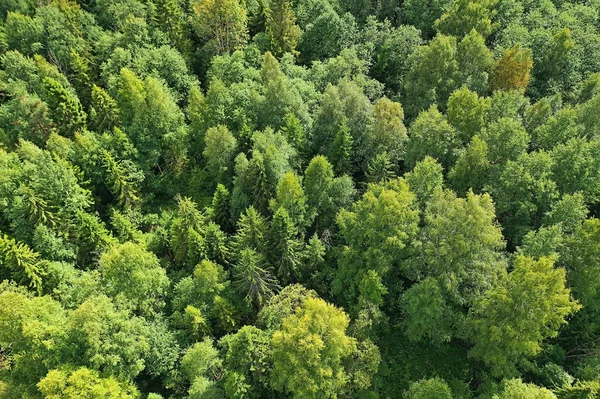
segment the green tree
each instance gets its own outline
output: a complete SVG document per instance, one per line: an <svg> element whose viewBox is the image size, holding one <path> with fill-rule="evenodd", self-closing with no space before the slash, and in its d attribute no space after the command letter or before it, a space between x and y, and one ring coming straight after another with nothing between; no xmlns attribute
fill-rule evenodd
<svg viewBox="0 0 600 399"><path fill-rule="evenodd" d="M271 49L275 55L281 55L286 52L293 53L300 39L301 31L300 27L297 25L292 3L288 0L275 0L270 3L267 17L266 28L266 32L270 39L271 43Z"/></svg>
<svg viewBox="0 0 600 399"><path fill-rule="evenodd" d="M406 158L406 164L409 169L413 168L416 164L427 156L431 156L443 165L447 166L451 164L454 158L454 150L457 145L456 132L436 106L434 104L426 111L421 112L410 128L409 140L407 145Z"/></svg>
<svg viewBox="0 0 600 399"><path fill-rule="evenodd" d="M247 15L245 7L236 0L205 0L192 3L194 14L192 25L200 38L208 43L209 48L216 53L219 54L230 52L245 44L247 37Z"/></svg>
<svg viewBox="0 0 600 399"><path fill-rule="evenodd" d="M491 19L497 0L459 0L452 3L441 17L435 21L435 26L441 33L458 37L462 37L474 30L483 36L488 36L492 30L492 23Z"/></svg>
<svg viewBox="0 0 600 399"><path fill-rule="evenodd" d="M226 232L231 232L233 228L232 226L230 208L231 195L228 189L224 185L219 183L213 195L211 206L212 206L212 220L216 223Z"/></svg>
<svg viewBox="0 0 600 399"><path fill-rule="evenodd" d="M520 398L525 399L556 399L556 395L549 390L532 384L523 383L520 379L512 379L504 382L504 388L499 398L502 399L516 399Z"/></svg>
<svg viewBox="0 0 600 399"><path fill-rule="evenodd" d="M369 183L379 183L386 182L396 177L394 172L395 166L392 162L388 153L385 151L376 155L369 163L367 169L366 178Z"/></svg>
<svg viewBox="0 0 600 399"><path fill-rule="evenodd" d="M490 107L490 100L480 97L474 92L465 87L463 87L453 92L448 101L447 108L447 118L449 123L456 129L457 137L463 145L468 144L474 136L480 133L485 125L488 111Z"/></svg>
<svg viewBox="0 0 600 399"><path fill-rule="evenodd" d="M241 251L238 261L233 268L234 286L247 302L257 308L261 307L266 300L270 298L278 287L277 279L273 276L269 266L266 263L263 256L259 254L252 249L246 248Z"/></svg>
<svg viewBox="0 0 600 399"><path fill-rule="evenodd" d="M517 256L513 270L504 281L486 293L482 299L475 303L468 315L469 339L474 345L470 352L471 356L482 360L491 370L493 374L498 376L514 374L519 363L529 357L537 355L541 350L541 344L544 339L557 336L559 327L566 323L566 317L580 308L579 304L570 298L570 289L565 287L565 270L553 268L553 261L548 258L542 258L537 261L523 256Z"/></svg>
<svg viewBox="0 0 600 399"><path fill-rule="evenodd" d="M424 208L427 203L435 192L443 187L443 169L442 165L432 158L428 156L416 164L412 171L405 174L405 178L412 192L415 193L418 200L422 207Z"/></svg>
<svg viewBox="0 0 600 399"><path fill-rule="evenodd" d="M351 356L355 349L356 340L346 335L346 329L349 323L348 316L342 311L320 299L307 298L292 316L284 318L282 328L274 332L271 343L273 350L273 369L271 379L271 384L277 391L288 392L296 397L303 398L334 398L339 396L347 389L348 381L348 373L344 366L345 361Z"/></svg>
<svg viewBox="0 0 600 399"><path fill-rule="evenodd" d="M415 237L417 232L418 212L414 194L409 191L408 183L401 179L397 179L384 184L371 185L360 201L353 204L351 210L343 210L338 214L337 221L346 245L339 253L338 268L333 285L333 293L345 299L348 304L356 305L359 294L359 287L369 270L373 270L386 281L387 274L392 272L407 255L407 248Z"/></svg>
<svg viewBox="0 0 600 399"><path fill-rule="evenodd" d="M59 132L68 137L72 137L74 133L85 129L87 116L83 110L82 106L77 96L71 93L58 81L48 77L43 80L44 87L46 94L48 104L52 118L56 124Z"/></svg>
<svg viewBox="0 0 600 399"><path fill-rule="evenodd" d="M285 209L294 225L300 230L304 228L308 222L307 217L307 199L302 184L301 177L297 175L293 172L289 171L280 179L277 188L277 192L275 200L271 204L272 211L276 211L279 207Z"/></svg>
<svg viewBox="0 0 600 399"><path fill-rule="evenodd" d="M412 54L410 62L411 66L406 78L405 90L407 111L413 116L435 104L444 105L452 92L457 88L457 74L459 66L457 59L457 41L455 37L438 34L427 46L422 46Z"/></svg>
<svg viewBox="0 0 600 399"><path fill-rule="evenodd" d="M407 399L452 399L452 392L444 380L439 378L431 378L433 379L423 380L412 383L407 393Z"/></svg>
<svg viewBox="0 0 600 399"><path fill-rule="evenodd" d="M237 141L227 127L222 125L215 127L209 128L206 133L203 154L206 160L207 168L208 172L213 176L216 183L221 183L226 182L232 167L232 163L237 147Z"/></svg>
<svg viewBox="0 0 600 399"><path fill-rule="evenodd" d="M98 372L84 367L71 369L67 368L52 370L36 385L45 399L74 399L79 398L100 399L108 397L116 399L133 399L138 398L139 394L136 388L130 384L120 382L115 378L110 376L106 378L101 377Z"/></svg>
<svg viewBox="0 0 600 399"><path fill-rule="evenodd" d="M93 84L91 91L91 105L90 118L91 126L98 132L111 131L119 125L119 109L116 101L102 88Z"/></svg>
<svg viewBox="0 0 600 399"><path fill-rule="evenodd" d="M334 139L331 157L336 171L341 174L351 172L350 167L350 161L352 157L352 148L354 143L347 124L347 119L344 117L339 127Z"/></svg>
<svg viewBox="0 0 600 399"><path fill-rule="evenodd" d="M129 242L113 248L103 254L99 261L99 269L103 278L106 293L117 298L121 296L130 301L134 308L142 314L151 315L161 310L170 283L165 271L160 265L157 257L153 254L144 250L140 245Z"/></svg>
<svg viewBox="0 0 600 399"><path fill-rule="evenodd" d="M283 208L279 208L274 214L267 237L268 246L267 259L271 265L275 268L277 275L282 283L286 284L297 279L302 261L302 252L303 242L296 238L298 234L297 228L293 223L287 211Z"/></svg>

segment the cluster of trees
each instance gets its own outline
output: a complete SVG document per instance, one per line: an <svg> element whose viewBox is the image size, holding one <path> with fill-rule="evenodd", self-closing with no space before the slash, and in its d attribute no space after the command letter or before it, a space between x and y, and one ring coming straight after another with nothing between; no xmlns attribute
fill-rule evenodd
<svg viewBox="0 0 600 399"><path fill-rule="evenodd" d="M383 398L432 399L587 399L600 397L600 41L600 2L580 0L0 0L0 398L49 399Z"/></svg>

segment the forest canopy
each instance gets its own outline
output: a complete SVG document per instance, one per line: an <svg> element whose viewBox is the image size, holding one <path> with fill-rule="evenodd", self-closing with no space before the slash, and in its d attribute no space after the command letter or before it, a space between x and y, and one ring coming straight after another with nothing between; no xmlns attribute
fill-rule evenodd
<svg viewBox="0 0 600 399"><path fill-rule="evenodd" d="M0 0L0 399L271 399L585 399L600 398L600 0Z"/></svg>

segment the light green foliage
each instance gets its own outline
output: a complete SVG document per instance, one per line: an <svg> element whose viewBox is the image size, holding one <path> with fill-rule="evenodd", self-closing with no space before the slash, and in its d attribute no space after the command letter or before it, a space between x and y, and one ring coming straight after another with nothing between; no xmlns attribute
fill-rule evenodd
<svg viewBox="0 0 600 399"><path fill-rule="evenodd" d="M473 137L481 132L484 127L490 104L489 100L478 96L478 95L465 87L463 87L453 92L448 101L447 108L447 118L449 123L456 129L458 138L463 145L467 144Z"/></svg>
<svg viewBox="0 0 600 399"><path fill-rule="evenodd" d="M491 165L488 156L488 144L477 134L465 149L461 151L456 162L448 174L450 184L457 193L465 193L470 189L477 193L482 191L489 180L489 172Z"/></svg>
<svg viewBox="0 0 600 399"><path fill-rule="evenodd" d="M367 138L367 142L370 147L369 154L379 154L385 151L394 163L403 158L405 151L405 146L408 139L406 129L403 123L404 117L404 112L400 103L394 102L386 98L382 98L375 103L374 114L374 120L371 132Z"/></svg>
<svg viewBox="0 0 600 399"><path fill-rule="evenodd" d="M526 358L538 354L541 350L541 344L544 339L557 336L559 326L566 323L566 317L581 307L571 299L569 289L565 287L565 270L553 268L553 261L548 258L542 258L537 261L520 255L515 261L514 269L503 282L486 293L482 299L476 303L469 313L468 319L470 339L474 345L470 352L472 356L482 360L491 370L494 375L510 375L515 373L517 365Z"/></svg>
<svg viewBox="0 0 600 399"><path fill-rule="evenodd" d="M422 230L420 252L415 264L410 264L407 273L417 279L423 274L435 277L449 302L459 306L472 305L483 293L495 285L496 281L503 276L506 267L500 251L505 246L500 229L495 220L494 204L489 194L479 195L468 192L465 198L457 198L452 192L437 190L429 202L424 214L424 226Z"/></svg>
<svg viewBox="0 0 600 399"><path fill-rule="evenodd" d="M174 258L179 267L185 267L189 269L195 266L198 262L204 258L204 232L205 216L197 210L197 206L191 199L178 197L178 215L173 221L171 225L169 235L170 244L174 252Z"/></svg>
<svg viewBox="0 0 600 399"><path fill-rule="evenodd" d="M119 109L116 102L105 90L100 87L93 85L91 92L91 103L92 109L90 113L91 124L95 130L99 132L110 131L119 124Z"/></svg>
<svg viewBox="0 0 600 399"><path fill-rule="evenodd" d="M281 207L286 210L292 222L299 228L303 228L307 222L307 200L301 182L301 177L290 171L285 174L280 180L277 187L277 192L276 199L271 204L271 209L276 210Z"/></svg>
<svg viewBox="0 0 600 399"><path fill-rule="evenodd" d="M147 251L139 245L129 242L113 248L103 254L99 261L99 268L105 288L106 293L118 299L121 295L133 304L133 308L143 314L152 314L160 310L164 303L164 298L170 283L165 270L161 267L155 255Z"/></svg>
<svg viewBox="0 0 600 399"><path fill-rule="evenodd" d="M527 384L518 379L513 379L505 381L503 392L499 395L499 399L548 399L556 399L556 396L548 389L539 387L533 384Z"/></svg>
<svg viewBox="0 0 600 399"><path fill-rule="evenodd" d="M283 320L282 328L274 332L272 339L273 355L274 360L271 384L276 390L290 393L299 398L335 398L346 388L348 376L343 361L353 353L356 343L354 339L346 335L345 331L349 323L348 316L340 310L320 299L307 298L294 314Z"/></svg>
<svg viewBox="0 0 600 399"><path fill-rule="evenodd" d="M349 207L355 194L355 191L352 180L347 176L334 178L333 167L324 156L317 156L312 159L307 168L304 175L304 186L307 199L308 211L309 217L313 222L317 229L322 229L331 227L337 214L341 209Z"/></svg>
<svg viewBox="0 0 600 399"><path fill-rule="evenodd" d="M515 161L528 147L530 137L520 123L512 119L506 118L502 118L497 121L492 123L482 132L481 137L486 143L488 148L488 158L493 165L502 165L509 161Z"/></svg>
<svg viewBox="0 0 600 399"><path fill-rule="evenodd" d="M418 200L421 206L425 206L428 200L429 200L436 190L441 189L443 185L443 167L434 159L428 156L417 163L411 172L406 173L405 178L412 192L415 193Z"/></svg>
<svg viewBox="0 0 600 399"><path fill-rule="evenodd" d="M368 271L373 270L385 279L386 275L407 255L407 247L417 234L418 212L415 197L404 180L398 179L385 184L377 185L371 185L360 201L356 202L350 210L342 210L339 214L337 220L341 233L347 245L340 253L339 266L333 285L333 292L352 304L356 303L358 286Z"/></svg>
<svg viewBox="0 0 600 399"><path fill-rule="evenodd" d="M42 394L45 399L77 399L85 397L91 399L100 399L108 397L116 399L134 399L140 397L136 388L128 384L122 383L112 377L103 378L95 371L83 367L74 370L64 369L51 370L37 385Z"/></svg>
<svg viewBox="0 0 600 399"><path fill-rule="evenodd" d="M386 182L396 177L394 170L396 169L390 158L390 157L386 151L385 151L378 154L369 162L366 174L366 178L369 183L379 183Z"/></svg>
<svg viewBox="0 0 600 399"><path fill-rule="evenodd" d="M9 277L21 284L27 284L38 292L42 292L42 279L45 273L44 266L40 261L39 254L35 252L27 245L16 241L5 235L0 238L0 264L9 274L2 277Z"/></svg>
<svg viewBox="0 0 600 399"><path fill-rule="evenodd" d="M443 379L437 378L430 379L412 383L406 395L407 399L451 399L453 398L451 390Z"/></svg>

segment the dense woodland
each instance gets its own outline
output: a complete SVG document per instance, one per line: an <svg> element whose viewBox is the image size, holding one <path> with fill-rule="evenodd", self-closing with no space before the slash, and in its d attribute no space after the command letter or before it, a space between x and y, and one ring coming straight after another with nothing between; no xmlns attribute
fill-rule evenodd
<svg viewBox="0 0 600 399"><path fill-rule="evenodd" d="M222 398L375 399L590 399L600 397L600 183L600 0L0 0L0 355L0 397L4 399L210 399Z"/></svg>

